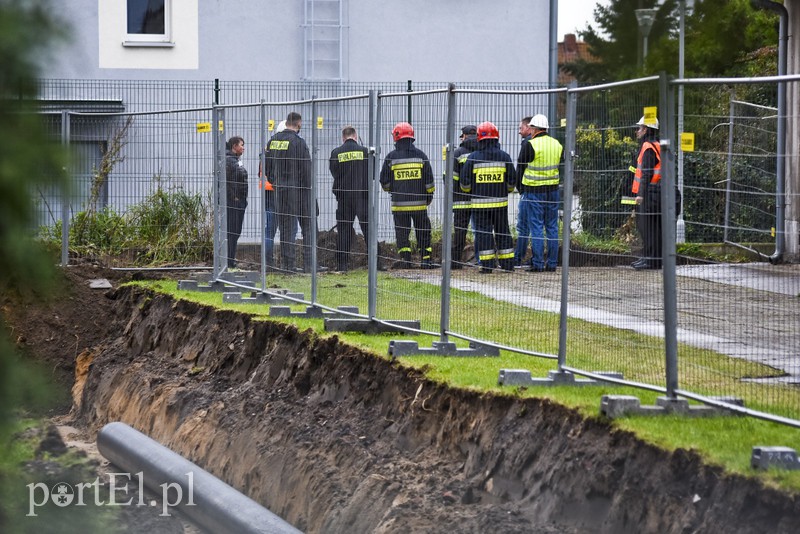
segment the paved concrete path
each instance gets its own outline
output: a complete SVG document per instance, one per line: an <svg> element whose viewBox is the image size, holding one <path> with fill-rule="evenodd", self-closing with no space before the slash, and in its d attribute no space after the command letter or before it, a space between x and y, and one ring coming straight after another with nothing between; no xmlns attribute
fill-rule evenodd
<svg viewBox="0 0 800 534"><path fill-rule="evenodd" d="M680 266L677 270L678 304L678 338L682 343L765 364L788 373L780 381L800 384L800 265L774 265L754 263ZM571 269L568 316L648 335L663 337L662 271L635 271L627 267L580 267ZM496 299L539 310L559 313L561 268L554 273L525 273L480 275L473 268L453 273L451 287L481 293ZM441 273L414 271L405 276L437 284L441 283Z"/></svg>

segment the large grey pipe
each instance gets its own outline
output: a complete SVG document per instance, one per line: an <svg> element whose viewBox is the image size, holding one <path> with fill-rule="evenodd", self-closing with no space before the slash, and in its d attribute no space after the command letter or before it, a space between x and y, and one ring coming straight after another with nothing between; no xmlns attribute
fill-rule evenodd
<svg viewBox="0 0 800 534"><path fill-rule="evenodd" d="M135 480L138 473L141 481L146 488L160 495L168 494L180 511L203 528L213 533L261 534L268 533L285 534L301 532L278 516L193 463L122 422L113 422L104 426L97 438L98 449L103 456Z"/></svg>

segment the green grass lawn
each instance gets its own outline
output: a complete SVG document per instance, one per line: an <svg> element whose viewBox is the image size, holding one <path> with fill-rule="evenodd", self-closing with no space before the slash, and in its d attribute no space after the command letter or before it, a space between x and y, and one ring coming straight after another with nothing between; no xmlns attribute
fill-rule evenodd
<svg viewBox="0 0 800 534"><path fill-rule="evenodd" d="M756 472L749 466L753 446L787 446L800 450L800 429L749 417L729 416L699 418L631 416L613 421L616 427L630 431L647 441L669 450L681 448L697 452L708 462L722 466L730 472L759 478L769 485L792 491L800 491L800 472ZM587 417L599 417L600 400L603 394L634 395L640 398L643 405L654 404L659 393L630 387L609 384L579 387L501 387L497 384L499 369L528 369L534 377L546 377L548 372L557 368L555 360L502 350L499 358L422 356L410 356L399 358L403 365L423 370L430 379L455 387L522 397L546 398L577 410ZM800 420L800 412L785 406L800 407L800 388L742 382L742 378L754 376L774 376L776 371L760 364L738 360L703 349L680 345L679 354L685 364L681 368L681 388L707 394L723 389L762 401L748 407ZM663 381L653 383L652 376L663 376L663 340L623 330L569 318L568 366L591 370L598 357L612 358L634 342L637 346L637 358L615 358L625 379L661 385ZM558 348L552 345L553 333L522 325L509 333L506 325L515 323L515 313L541 314L548 324L558 324L555 314L519 308L504 302L490 317L482 317L480 329L472 333L476 338L492 339L492 332L503 331L508 346L537 347L537 351L554 355ZM177 290L176 281L135 282L144 287L182 299L250 314L260 320L278 320L295 325L302 330L310 329L322 336L335 335L324 331L322 320L299 318L270 319L268 305L223 304L221 294ZM363 314L366 309L366 273L356 272L342 275L319 277L317 299L329 306L357 305ZM395 313L406 317L416 300L410 295L428 286L438 294L438 288L382 274L378 290L392 297L381 299L380 316L391 317ZM425 335L337 333L342 341L388 358L389 340L401 338L415 340L424 348L439 338ZM308 278L269 276L267 285L309 294ZM438 310L419 306L412 308L424 327L438 324ZM474 302L477 310L484 310L493 300L472 292L464 302ZM462 291L452 289L453 299L465 298ZM467 347L467 342L450 337L460 347ZM306 304L291 307L302 311Z"/></svg>

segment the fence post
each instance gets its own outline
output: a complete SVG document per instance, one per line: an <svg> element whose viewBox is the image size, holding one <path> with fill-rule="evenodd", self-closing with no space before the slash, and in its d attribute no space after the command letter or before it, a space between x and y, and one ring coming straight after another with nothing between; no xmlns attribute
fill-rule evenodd
<svg viewBox="0 0 800 534"><path fill-rule="evenodd" d="M735 90L732 88L731 93L729 107L729 123L727 164L726 177L726 189L723 234L723 242L726 243L729 241L728 232L730 217L731 190L732 180L732 164L734 145L734 124L735 116L734 111Z"/></svg>
<svg viewBox="0 0 800 534"><path fill-rule="evenodd" d="M374 146L375 150L374 157L375 162L373 180L372 212L370 214L370 234L375 236L376 245L376 259L378 254L377 245L378 224L379 210L379 195L382 188L379 186L381 166L380 162L381 148L381 139L382 105L381 92L378 90L377 95L376 114L374 122ZM370 317L374 317L377 313L377 282L371 295L372 299L369 304L370 306Z"/></svg>
<svg viewBox="0 0 800 534"><path fill-rule="evenodd" d="M378 167L376 159L376 133L378 128L375 119L376 92L374 89L369 91L369 107L368 152L369 156L368 163L368 194L369 240L367 244L368 262L368 318L373 319L376 313L377 297L378 240L377 194L380 189L377 185L377 177Z"/></svg>
<svg viewBox="0 0 800 534"><path fill-rule="evenodd" d="M453 173L454 167L453 154L456 106L455 84L449 83L448 99L445 154L445 170L443 195L442 242L442 273L440 317L440 340L446 343L448 338L450 310L450 287L452 252L453 194Z"/></svg>
<svg viewBox="0 0 800 534"><path fill-rule="evenodd" d="M407 122L412 124L412 97L410 94L407 98ZM407 80L407 90L409 93L412 92L412 80Z"/></svg>
<svg viewBox="0 0 800 534"><path fill-rule="evenodd" d="M62 211L61 215L62 229L61 258L61 266L66 267L69 263L69 242L70 222L68 189L65 185L62 189ZM64 110L61 114L61 142L62 146L68 149L70 142L70 126L71 116L69 111ZM65 173L69 171L64 168Z"/></svg>
<svg viewBox="0 0 800 534"><path fill-rule="evenodd" d="M212 123L211 127L213 148L213 185L212 189L214 208L214 254L213 279L217 280L227 263L227 207L225 157L224 122L225 115L224 110L215 104L212 108ZM219 128L221 123L224 129Z"/></svg>
<svg viewBox="0 0 800 534"><path fill-rule="evenodd" d="M676 272L676 226L675 203L675 151L673 147L674 132L672 126L675 120L674 107L674 88L669 82L666 73L661 73L659 83L659 98L660 132L662 183L661 192L662 254L665 343L667 398L674 399L678 388L677 345L677 295Z"/></svg>
<svg viewBox="0 0 800 534"><path fill-rule="evenodd" d="M574 160L576 153L576 123L577 93L568 90L567 97L565 145L564 202L564 208L562 228L562 262L559 330L558 363L559 372L563 372L563 368L566 364L568 309L569 287L569 255L570 251L574 172ZM569 89L577 88L577 82L571 82Z"/></svg>
<svg viewBox="0 0 800 534"><path fill-rule="evenodd" d="M266 291L266 247L265 243L266 239L266 185L267 181L265 159L266 137L266 112L265 101L262 97L260 101L259 134L259 196L260 198L257 204L261 207L260 226L260 269L262 286L262 290Z"/></svg>
<svg viewBox="0 0 800 534"><path fill-rule="evenodd" d="M318 221L316 208L317 206L317 190L316 167L318 144L318 130L316 122L317 121L318 105L316 99L316 95L312 95L312 121L311 148L311 177L310 190L307 196L308 202L307 209L308 216L312 218L311 224L309 224L311 236L307 236L303 235L304 247L304 253L310 253L311 257L310 265L311 271L311 302L313 306L317 300L317 231ZM308 245L306 246L306 240L308 238ZM304 256L304 265L306 264Z"/></svg>

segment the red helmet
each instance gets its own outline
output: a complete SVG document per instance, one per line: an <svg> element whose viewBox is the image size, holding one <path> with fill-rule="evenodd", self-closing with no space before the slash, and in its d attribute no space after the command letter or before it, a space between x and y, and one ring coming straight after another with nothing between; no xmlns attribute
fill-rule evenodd
<svg viewBox="0 0 800 534"><path fill-rule="evenodd" d="M489 139L499 139L499 132L496 126L491 122L486 121L480 124L477 128L477 137L478 141Z"/></svg>
<svg viewBox="0 0 800 534"><path fill-rule="evenodd" d="M396 124L392 131L392 135L395 142L399 141L401 139L408 138L415 139L413 127L407 122L401 122Z"/></svg>

